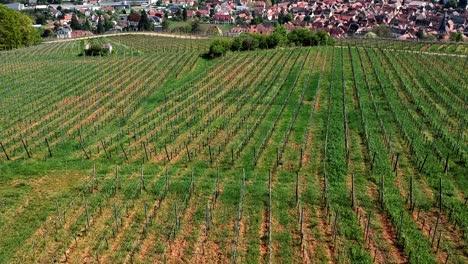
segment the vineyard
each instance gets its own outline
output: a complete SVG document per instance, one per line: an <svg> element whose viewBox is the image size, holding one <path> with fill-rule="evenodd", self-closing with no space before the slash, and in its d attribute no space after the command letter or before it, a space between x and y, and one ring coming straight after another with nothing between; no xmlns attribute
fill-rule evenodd
<svg viewBox="0 0 468 264"><path fill-rule="evenodd" d="M468 263L468 181L467 106L468 84L466 59L468 48L467 44L418 44L371 40L338 42L333 47L287 48L230 53L218 59L206 60L199 56L209 48L208 39L177 39L136 35L122 35L96 39L49 43L29 48L0 52L0 263L418 263ZM78 56L87 42L100 44L109 43L115 48L110 56Z"/></svg>

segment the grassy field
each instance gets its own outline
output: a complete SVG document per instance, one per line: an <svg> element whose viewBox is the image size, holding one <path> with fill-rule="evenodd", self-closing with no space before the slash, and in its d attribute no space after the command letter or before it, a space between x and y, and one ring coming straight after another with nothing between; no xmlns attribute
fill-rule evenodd
<svg viewBox="0 0 468 264"><path fill-rule="evenodd" d="M468 263L468 246L467 109L466 46L456 48L460 55L450 55L441 47L387 44L341 43L334 47L290 48L233 53L214 60L204 60L199 55L208 49L209 41L128 35L90 40L53 43L0 53L0 263L151 263L272 263ZM102 57L79 57L85 42L113 43L113 55Z"/></svg>

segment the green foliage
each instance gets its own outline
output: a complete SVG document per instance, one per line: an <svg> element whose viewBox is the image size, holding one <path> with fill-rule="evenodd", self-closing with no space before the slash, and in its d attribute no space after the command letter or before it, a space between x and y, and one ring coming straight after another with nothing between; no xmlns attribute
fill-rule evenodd
<svg viewBox="0 0 468 264"><path fill-rule="evenodd" d="M375 33L378 37L385 38L390 38L392 35L389 27L385 25L378 25L373 27L371 32Z"/></svg>
<svg viewBox="0 0 468 264"><path fill-rule="evenodd" d="M444 6L446 8L456 8L458 4L457 1L458 0L450 0L446 2Z"/></svg>
<svg viewBox="0 0 468 264"><path fill-rule="evenodd" d="M185 8L183 8L182 13L182 18L185 22L187 19L187 9Z"/></svg>
<svg viewBox="0 0 468 264"><path fill-rule="evenodd" d="M76 15L77 14L73 14L70 22L70 27L74 30L80 30L82 27Z"/></svg>
<svg viewBox="0 0 468 264"><path fill-rule="evenodd" d="M289 22L293 20L293 18L292 14L289 14L289 13L285 15L282 13L280 13L278 17L278 23L280 24L284 24Z"/></svg>
<svg viewBox="0 0 468 264"><path fill-rule="evenodd" d="M85 55L88 56L104 56L109 54L109 52L107 49L103 48L98 44L93 44L88 48L90 49L85 50Z"/></svg>
<svg viewBox="0 0 468 264"><path fill-rule="evenodd" d="M168 30L169 28L169 21L168 23L167 19L164 19L161 24L163 30Z"/></svg>
<svg viewBox="0 0 468 264"><path fill-rule="evenodd" d="M200 31L200 27L199 22L198 20L193 20L191 23L191 32L195 33Z"/></svg>
<svg viewBox="0 0 468 264"><path fill-rule="evenodd" d="M152 23L150 21L146 12L147 11L142 10L141 13L141 17L139 22L138 25L139 30L149 31L154 29L154 27Z"/></svg>
<svg viewBox="0 0 468 264"><path fill-rule="evenodd" d="M462 10L466 9L467 3L468 1L466 0L459 0L458 5L458 7L464 9Z"/></svg>
<svg viewBox="0 0 468 264"><path fill-rule="evenodd" d="M289 34L283 26L278 26L270 35L266 35L255 33L245 33L233 39L230 43L228 50L235 51L247 51L259 49L268 49L275 48L279 46L283 46L288 44L298 46L334 45L334 41L328 34L322 31L316 32L305 29L294 29ZM220 52L226 45L220 45L219 41L215 40L210 47L209 56L211 58L218 57L224 54L226 52Z"/></svg>
<svg viewBox="0 0 468 264"><path fill-rule="evenodd" d="M28 16L16 11L9 9L4 6L0 6L0 49L9 49L16 48L38 44L40 41L40 37L39 33L32 25L32 20Z"/></svg>
<svg viewBox="0 0 468 264"><path fill-rule="evenodd" d="M98 21L97 27L96 29L96 33L99 34L103 34L105 32L104 25L102 17L100 17Z"/></svg>
<svg viewBox="0 0 468 264"><path fill-rule="evenodd" d="M257 25L263 23L263 19L261 15L255 14L253 19L251 23L253 25Z"/></svg>
<svg viewBox="0 0 468 264"><path fill-rule="evenodd" d="M462 33L454 32L450 34L450 40L456 42L460 42L464 40L463 35Z"/></svg>
<svg viewBox="0 0 468 264"><path fill-rule="evenodd" d="M233 41L231 39L223 38L219 38L221 39L217 39L213 40L209 48L208 56L211 58L219 57L224 55L228 51L231 49Z"/></svg>

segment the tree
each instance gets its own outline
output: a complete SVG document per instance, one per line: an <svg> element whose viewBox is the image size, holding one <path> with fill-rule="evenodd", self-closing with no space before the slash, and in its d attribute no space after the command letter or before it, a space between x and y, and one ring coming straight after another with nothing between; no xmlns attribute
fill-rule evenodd
<svg viewBox="0 0 468 264"><path fill-rule="evenodd" d="M378 37L385 38L390 38L392 35L389 27L384 25L377 25L372 28L372 32L376 34Z"/></svg>
<svg viewBox="0 0 468 264"><path fill-rule="evenodd" d="M187 9L185 8L183 8L182 13L182 17L185 22L187 19Z"/></svg>
<svg viewBox="0 0 468 264"><path fill-rule="evenodd" d="M33 45L41 42L39 33L32 25L32 20L28 16L17 11L12 10L0 4L0 49L9 49L16 48Z"/></svg>
<svg viewBox="0 0 468 264"><path fill-rule="evenodd" d="M73 30L79 30L81 29L81 25L76 15L77 14L73 14L71 19L70 26Z"/></svg>
<svg viewBox="0 0 468 264"><path fill-rule="evenodd" d="M43 14L37 14L36 17L36 24L44 25L47 24L47 20L45 15Z"/></svg>
<svg viewBox="0 0 468 264"><path fill-rule="evenodd" d="M245 51L249 50L248 51L257 49L259 46L259 40L252 35L250 34L244 34L243 36L241 50Z"/></svg>
<svg viewBox="0 0 468 264"><path fill-rule="evenodd" d="M270 48L274 48L278 46L281 42L282 41L282 37L279 34L275 33L271 33L268 37L267 41L268 43L268 47Z"/></svg>
<svg viewBox="0 0 468 264"><path fill-rule="evenodd" d="M153 29L153 25L149 19L147 14L146 11L142 10L141 13L141 17L138 26L139 30L144 30L146 31L151 30Z"/></svg>
<svg viewBox="0 0 468 264"><path fill-rule="evenodd" d="M468 1L466 0L459 0L458 5L458 7L464 10L466 9L467 3Z"/></svg>
<svg viewBox="0 0 468 264"><path fill-rule="evenodd" d="M462 33L454 32L450 34L450 41L459 42L463 41L463 35Z"/></svg>
<svg viewBox="0 0 468 264"><path fill-rule="evenodd" d="M208 57L213 58L223 56L226 52L230 50L232 45L232 40L230 39L224 38L222 39L216 39L211 42L208 54L207 53Z"/></svg>
<svg viewBox="0 0 468 264"><path fill-rule="evenodd" d="M198 20L193 20L191 23L191 32L195 33L200 31L200 27L199 22Z"/></svg>
<svg viewBox="0 0 468 264"><path fill-rule="evenodd" d="M251 22L251 25L258 25L262 23L263 21L263 20L262 16L254 13L253 16L254 17Z"/></svg>
<svg viewBox="0 0 468 264"><path fill-rule="evenodd" d="M284 24L293 20L293 18L292 14L289 14L289 13L285 15L282 13L280 13L278 17L278 20L279 24Z"/></svg>
<svg viewBox="0 0 468 264"><path fill-rule="evenodd" d="M114 25L111 20L106 17L108 16L105 16L104 19L104 27L105 31L107 31L111 30L114 26Z"/></svg>
<svg viewBox="0 0 468 264"><path fill-rule="evenodd" d="M446 8L456 8L458 4L456 0L449 0L445 5Z"/></svg>
<svg viewBox="0 0 468 264"><path fill-rule="evenodd" d="M287 31L284 25L277 25L273 31L269 36L268 39L268 43L269 47L273 48L278 46L282 46L286 44L287 42Z"/></svg>
<svg viewBox="0 0 468 264"><path fill-rule="evenodd" d="M98 22L96 30L97 35L98 34L103 34L105 31L103 20L102 16L100 16Z"/></svg>
<svg viewBox="0 0 468 264"><path fill-rule="evenodd" d="M92 31L93 29L93 27L90 21L86 20L83 23L82 28L83 30Z"/></svg>
<svg viewBox="0 0 468 264"><path fill-rule="evenodd" d="M44 29L44 30L41 36L43 38L49 38L54 36L55 34L53 30L49 29Z"/></svg>
<svg viewBox="0 0 468 264"><path fill-rule="evenodd" d="M141 14L137 12L133 12L128 15L128 20L134 22L140 22L141 18Z"/></svg>
<svg viewBox="0 0 468 264"><path fill-rule="evenodd" d="M417 38L422 40L423 38L424 40L425 34L425 33L423 29L423 28L420 27L417 32L416 35Z"/></svg>
<svg viewBox="0 0 468 264"><path fill-rule="evenodd" d="M169 28L169 21L168 23L167 19L164 19L161 24L163 30L167 31Z"/></svg>

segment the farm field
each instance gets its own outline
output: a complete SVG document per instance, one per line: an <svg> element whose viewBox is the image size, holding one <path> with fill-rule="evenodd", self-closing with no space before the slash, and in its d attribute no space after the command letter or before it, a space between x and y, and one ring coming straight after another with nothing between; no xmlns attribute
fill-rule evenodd
<svg viewBox="0 0 468 264"><path fill-rule="evenodd" d="M468 89L466 44L446 47L386 42L339 42L333 47L286 48L233 53L214 60L204 60L200 55L208 49L210 40L125 35L89 40L49 43L23 49L0 52L0 263L397 263L468 263L468 186L467 101ZM113 55L101 57L78 56L86 42L112 43Z"/></svg>

